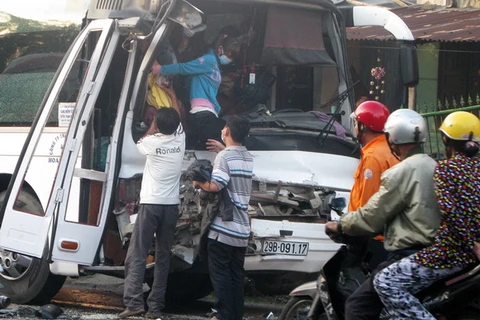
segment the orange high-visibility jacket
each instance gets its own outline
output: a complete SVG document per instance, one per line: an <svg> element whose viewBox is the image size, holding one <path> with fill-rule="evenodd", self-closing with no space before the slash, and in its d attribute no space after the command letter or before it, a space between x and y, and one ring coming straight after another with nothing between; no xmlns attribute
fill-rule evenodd
<svg viewBox="0 0 480 320"><path fill-rule="evenodd" d="M352 212L365 205L371 196L379 190L381 181L381 174L385 171L399 162L399 160L392 154L385 135L379 135L364 146L361 150L361 159L354 176L354 183L351 192L348 211ZM383 237L379 237L381 241Z"/></svg>

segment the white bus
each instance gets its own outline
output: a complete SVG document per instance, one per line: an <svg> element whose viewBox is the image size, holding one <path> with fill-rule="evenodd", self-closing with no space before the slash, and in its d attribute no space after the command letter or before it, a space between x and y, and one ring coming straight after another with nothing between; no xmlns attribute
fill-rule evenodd
<svg viewBox="0 0 480 320"><path fill-rule="evenodd" d="M238 88L239 97L255 102L244 114L250 118L252 130L245 144L254 157L254 179L250 211L252 234L245 263L246 272L264 292L286 293L296 285L316 276L323 265L339 247L324 234L324 223L332 217L328 202L334 197L348 197L360 152L348 129L348 118L354 103L346 51L345 26L366 24L365 15L381 15L385 19L372 20L372 24L388 27L413 50L411 33L397 31L406 27L399 18L380 8L348 7L341 10L328 0L303 1L235 0L192 0L194 6L182 0L155 1L138 1L91 1L85 25L71 45L56 69L45 71L47 79L39 81L43 88L29 110L38 110L35 117L24 121L19 119L23 106L15 101L29 96L28 83L20 81L18 87L7 89L10 102L0 100L0 117L9 109L12 117L1 127L2 166L0 176L1 225L0 230L0 292L18 303L49 301L61 287L65 278L100 272L123 277L125 255L136 212L144 158L136 151L135 142L146 132L141 125L145 106L146 77L161 44L171 38L178 23L189 30L203 23L207 26L203 39L210 39L227 25L254 31L252 41L245 47L242 61L237 62L238 71L249 70L248 83ZM186 301L205 296L211 289L204 262L198 258L200 225L205 206L186 179L181 186L181 203L167 293L169 299ZM284 90L303 91L310 82L315 103L285 109ZM196 159L213 159L215 154L202 150L188 150L184 159L184 169ZM285 85L289 80L310 74L302 85ZM153 256L147 260L147 283L152 280ZM0 92L4 91L2 82L9 74L22 79L23 74L3 72L0 79ZM58 55L50 53L39 57L41 63ZM347 124L341 131L333 119ZM32 62L25 73L36 73ZM261 98L254 96L261 90L269 92ZM287 250L295 245L302 250Z"/></svg>

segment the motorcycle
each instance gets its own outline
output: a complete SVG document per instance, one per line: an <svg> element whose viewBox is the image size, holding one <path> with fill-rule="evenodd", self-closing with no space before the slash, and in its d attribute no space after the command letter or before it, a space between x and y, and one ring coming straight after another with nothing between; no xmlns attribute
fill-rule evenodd
<svg viewBox="0 0 480 320"><path fill-rule="evenodd" d="M346 299L369 277L369 271L367 265L367 249L368 239L361 237L353 237L342 235L333 235L334 241L343 243L335 255L323 266L317 281L313 281L300 285L291 292L289 300L282 310L277 320L343 320ZM462 271L448 278L439 281L415 295L429 311L436 316L437 320L480 320L480 265L476 265ZM340 215L345 207L345 199L335 197L330 204L331 209ZM384 309L378 320L393 320Z"/></svg>

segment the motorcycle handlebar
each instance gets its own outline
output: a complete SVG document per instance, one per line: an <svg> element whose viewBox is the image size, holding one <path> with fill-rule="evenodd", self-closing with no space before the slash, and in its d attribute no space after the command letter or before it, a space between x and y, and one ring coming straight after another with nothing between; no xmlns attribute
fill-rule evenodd
<svg viewBox="0 0 480 320"><path fill-rule="evenodd" d="M334 242L339 243L350 245L358 243L360 241L364 241L362 240L366 237L360 236L350 236L344 233L338 232L334 232L330 230L325 230L326 233Z"/></svg>
<svg viewBox="0 0 480 320"><path fill-rule="evenodd" d="M328 236L335 242L338 243L345 243L345 237L346 235L340 232L334 232L330 230L327 230L325 231L327 235Z"/></svg>

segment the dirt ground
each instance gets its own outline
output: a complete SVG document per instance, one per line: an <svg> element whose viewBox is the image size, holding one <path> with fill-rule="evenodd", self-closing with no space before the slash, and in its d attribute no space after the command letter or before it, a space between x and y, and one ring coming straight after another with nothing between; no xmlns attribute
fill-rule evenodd
<svg viewBox="0 0 480 320"><path fill-rule="evenodd" d="M54 298L52 303L60 307L63 312L57 319L73 319L77 320L98 319L116 319L116 315L124 309L122 300L123 288L123 279L96 274L75 279L67 279L65 285ZM274 316L278 316L283 306L288 301L288 296L266 296L248 289L245 299L245 319L250 320L264 319L271 311ZM208 315L212 312L213 304L215 298L213 294L205 298L192 303L167 309L163 320L175 320L179 319L190 320L206 320ZM0 310L0 318L17 319L24 319L41 318L36 313L42 306L11 305L6 309ZM146 319L143 317L132 317L128 319ZM149 287L145 285L145 291Z"/></svg>

